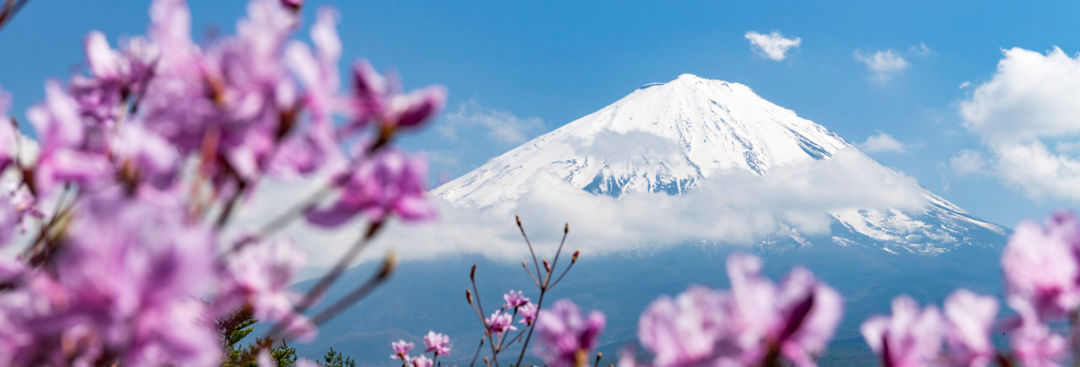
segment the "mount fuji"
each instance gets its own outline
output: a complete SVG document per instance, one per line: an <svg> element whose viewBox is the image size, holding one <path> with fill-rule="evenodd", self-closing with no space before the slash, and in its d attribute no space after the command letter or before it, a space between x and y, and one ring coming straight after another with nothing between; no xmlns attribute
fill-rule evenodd
<svg viewBox="0 0 1080 367"><path fill-rule="evenodd" d="M747 86L683 74L671 82L647 84L615 103L532 140L488 162L477 169L434 190L432 194L459 206L483 208L517 199L524 194L532 177L539 172L551 173L573 186L595 194L619 197L642 192L664 192L675 196L690 192L714 176L743 171L766 177L773 168L831 159L840 150L857 148L832 132L760 97ZM919 212L907 214L893 208L837 208L828 212L840 226L827 241L840 245L860 244L877 246L889 252L903 251L933 256L964 245L984 246L993 244L980 239L1006 234L1005 228L979 219L937 195L920 188L926 206ZM796 229L785 234L801 246L811 245Z"/></svg>
<svg viewBox="0 0 1080 367"><path fill-rule="evenodd" d="M999 255L1009 229L979 219L860 152L857 148L824 127L763 99L745 85L683 75L668 83L646 85L608 106L532 140L429 192L454 210L443 219L451 227L459 227L462 214L498 213L491 222L513 234L512 216L504 208L519 209L537 197L559 197L576 205L554 215L554 222L544 223L523 215L527 227L562 228L562 221L570 221L569 248L582 248L582 258L550 297L571 299L581 307L605 312L608 322L598 349L608 357L635 341L639 314L657 297L676 294L695 284L726 288L725 260L732 251L753 252L764 259L764 273L776 280L795 266L806 266L845 297L845 316L820 365L863 365L876 363L857 328L871 314L888 312L891 298L906 293L921 302L939 303L954 289L962 287L984 294L1000 294ZM431 242L428 253L464 241L483 251L436 255L401 263L392 281L321 329L315 343L297 346L300 356L317 358L330 347L351 354L363 366L385 365L389 344L400 339L420 344L422 335L431 329L452 336L453 354L439 359L446 365L469 365L483 329L461 294L469 286L469 268L478 263L476 279L485 301L501 303L499 296L508 289L523 289L528 297L538 296L518 263L484 255L523 244L488 238L494 231L457 228L458 238L440 235L401 243L401 247ZM744 210L764 201L781 208L808 199L824 220L824 232L799 231L798 215L783 216L769 233L753 232L752 247L706 236L673 238L676 243L637 251L638 235L664 230L674 232L761 214ZM892 187L862 187L910 181L905 195L918 198L916 207L868 202L857 191L891 191ZM350 270L326 296L328 300L341 297L376 271L377 263L369 262ZM588 226L637 231L614 240L624 251L591 252L598 237L589 237ZM868 180L834 169L808 177L829 177L818 181L797 174L851 161L872 169L881 179ZM662 209L641 205L643 198L687 207L674 222L664 221ZM692 222L714 213L698 208L730 206L718 222ZM624 212L636 212L645 219L621 227L607 224L621 219ZM608 206L604 212L564 219L598 203ZM837 207L815 204L838 199L847 201ZM551 255L539 246L537 256ZM591 218L593 223L583 226L579 220ZM794 183L772 185L782 178ZM556 186L535 184L539 181L554 182ZM312 287L311 281L297 287Z"/></svg>

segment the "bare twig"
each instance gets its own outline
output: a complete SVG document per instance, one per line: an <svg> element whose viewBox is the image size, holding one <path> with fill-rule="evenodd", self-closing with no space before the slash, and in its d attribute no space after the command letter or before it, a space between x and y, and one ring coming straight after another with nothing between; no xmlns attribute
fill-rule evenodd
<svg viewBox="0 0 1080 367"><path fill-rule="evenodd" d="M537 277L540 277L541 272L540 271L540 267L535 254L533 247L526 234L521 221L520 216L515 215L516 222L518 227L524 238L532 256L536 269Z"/></svg>
<svg viewBox="0 0 1080 367"><path fill-rule="evenodd" d="M317 326L325 323L349 307L363 299L368 294L377 287L386 281L392 273L396 265L396 257L390 252L379 271L366 282L362 285L312 318L312 322Z"/></svg>
<svg viewBox="0 0 1080 367"><path fill-rule="evenodd" d="M483 309L481 300L475 280L475 276L477 265L474 264L470 273L470 278L473 292L476 296L476 309L481 321L485 328L485 335L487 336L492 352L492 360L496 367L498 367L496 342L491 335L490 330L485 320L483 315L486 315ZM469 305L472 305L471 301Z"/></svg>
<svg viewBox="0 0 1080 367"><path fill-rule="evenodd" d="M573 255L571 262L564 271L555 281L555 282L550 285L549 289L551 289L558 285L562 279L569 271L575 263L580 254L580 250L576 250Z"/></svg>
<svg viewBox="0 0 1080 367"><path fill-rule="evenodd" d="M376 234L382 226L382 222L371 222L364 233L346 254L342 257L331 271L318 282L312 290L308 292L302 300L298 303L296 308L298 313L302 313L308 309L316 300L322 296L325 292L342 274Z"/></svg>
<svg viewBox="0 0 1080 367"><path fill-rule="evenodd" d="M540 284L536 277L534 277L532 273L527 267L527 265L525 261L523 259L522 264L522 265L524 269L528 273L530 277L534 282L534 283L539 289L540 285Z"/></svg>
<svg viewBox="0 0 1080 367"><path fill-rule="evenodd" d="M11 21L14 17L30 0L7 0L0 8L0 30L2 30L5 25Z"/></svg>
<svg viewBox="0 0 1080 367"><path fill-rule="evenodd" d="M480 343L469 366L473 367L484 344L485 337L481 337L480 342Z"/></svg>
<svg viewBox="0 0 1080 367"><path fill-rule="evenodd" d="M520 353L517 362L515 366L520 367L529 344L536 325L539 321L540 311L542 307L545 296L550 287L552 271L553 267L548 267L545 260L545 268L547 271L544 282L540 287L540 295L537 304L537 314L536 318L530 326ZM560 243L556 256L553 260L553 263L557 262L568 233L568 224L564 226L564 234ZM575 261L578 253L576 251L574 259ZM523 227L522 229L522 234L525 235ZM529 242L525 236L527 244ZM519 221L518 219L520 229L520 218ZM531 251L531 244L529 244L530 249Z"/></svg>

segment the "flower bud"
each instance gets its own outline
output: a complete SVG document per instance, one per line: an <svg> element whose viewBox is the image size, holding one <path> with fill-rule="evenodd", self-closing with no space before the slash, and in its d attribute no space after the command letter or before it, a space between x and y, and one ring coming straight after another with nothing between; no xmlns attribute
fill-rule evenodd
<svg viewBox="0 0 1080 367"><path fill-rule="evenodd" d="M471 306L472 303L472 294L471 290L467 289L466 291L466 295L467 301Z"/></svg>
<svg viewBox="0 0 1080 367"><path fill-rule="evenodd" d="M395 252L390 251L387 256L377 277L381 280L386 278L390 276L396 267L397 260Z"/></svg>
<svg viewBox="0 0 1080 367"><path fill-rule="evenodd" d="M572 264L575 263L578 258L580 254L580 250L575 250L575 251L572 256L571 262Z"/></svg>
<svg viewBox="0 0 1080 367"><path fill-rule="evenodd" d="M475 273L478 265L474 264L471 269L470 275L470 279L474 281L475 279Z"/></svg>

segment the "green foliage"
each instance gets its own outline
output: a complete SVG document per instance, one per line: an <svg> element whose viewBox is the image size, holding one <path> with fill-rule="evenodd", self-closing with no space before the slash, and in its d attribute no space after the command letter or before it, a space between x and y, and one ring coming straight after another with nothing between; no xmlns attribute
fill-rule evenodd
<svg viewBox="0 0 1080 367"><path fill-rule="evenodd" d="M258 367L256 359L258 352L273 345L274 341L268 338L260 338L242 348L237 344L254 330L254 325L258 320L254 319L249 309L241 309L227 316L218 319L215 326L224 349L224 354L222 360L222 367ZM278 367L293 367L297 359L296 350L283 341L282 345L271 350L271 357L276 362Z"/></svg>
<svg viewBox="0 0 1080 367"><path fill-rule="evenodd" d="M355 361L351 357L346 357L341 353L337 352L331 347L328 353L324 357L324 362L319 365L325 367L355 367L356 365Z"/></svg>
<svg viewBox="0 0 1080 367"><path fill-rule="evenodd" d="M228 316L217 319L215 326L224 349L224 354L221 367L258 367L256 359L259 351L267 349L274 344L274 340L267 338L257 338L254 342L241 347L237 344L254 330L254 324L258 322L248 309L241 309ZM297 359L296 349L290 346L283 340L281 345L271 350L270 356L276 363L278 367L291 367L295 366ZM329 352L324 356L324 362L320 363L320 367L356 367L356 361L331 348Z"/></svg>
<svg viewBox="0 0 1080 367"><path fill-rule="evenodd" d="M224 345L227 350L234 349L237 343L253 331L253 326L257 321L248 309L241 309L228 316L218 319L216 325L218 331Z"/></svg>

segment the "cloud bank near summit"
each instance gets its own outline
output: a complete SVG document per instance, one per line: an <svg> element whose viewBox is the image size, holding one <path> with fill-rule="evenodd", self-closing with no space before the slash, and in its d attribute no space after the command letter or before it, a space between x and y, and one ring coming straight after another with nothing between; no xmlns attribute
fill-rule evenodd
<svg viewBox="0 0 1080 367"><path fill-rule="evenodd" d="M365 252L364 259L381 258L390 247L404 260L427 260L463 254L480 255L501 261L517 261L529 254L514 223L514 214L520 215L539 252L554 253L565 222L571 226L566 248L594 256L623 251L648 250L698 240L737 245L758 243L764 236L795 230L804 235L827 234L833 221L828 212L852 208L885 210L891 208L909 212L921 210L926 203L921 188L913 178L889 170L854 149L843 149L830 159L774 168L763 177L743 170L712 176L692 192L681 195L658 193L632 193L619 198L592 194L577 188L544 170L532 177L525 193L516 202L505 202L483 209L455 207L440 199L434 198L441 216L437 222L415 225L391 224ZM295 224L286 230L308 253L313 266L329 264L348 248L364 228L364 222L349 223L355 231L326 232ZM285 209L277 203L294 202L310 191L284 189L291 186L271 183L254 199L256 204L241 213L242 223L260 223L261 217ZM308 184L310 190L318 184Z"/></svg>

